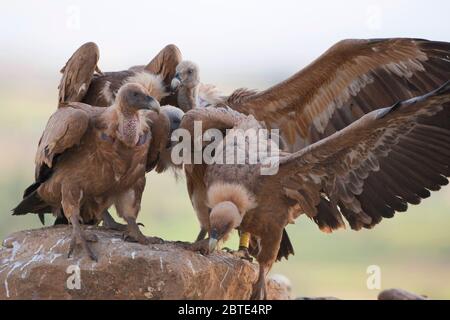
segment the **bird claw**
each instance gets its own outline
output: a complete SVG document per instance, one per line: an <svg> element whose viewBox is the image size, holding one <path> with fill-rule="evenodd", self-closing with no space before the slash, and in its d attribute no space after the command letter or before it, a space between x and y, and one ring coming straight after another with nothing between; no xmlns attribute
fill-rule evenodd
<svg viewBox="0 0 450 320"><path fill-rule="evenodd" d="M104 222L103 225L106 228L114 231L118 231L122 232L126 231L128 226L126 224L122 224L114 221L115 222ZM142 223L137 223L137 226L144 227L146 226Z"/></svg>
<svg viewBox="0 0 450 320"><path fill-rule="evenodd" d="M265 297L264 292L263 294L262 290L256 289L258 290L253 290L251 295L250 300L266 300Z"/></svg>
<svg viewBox="0 0 450 320"><path fill-rule="evenodd" d="M84 235L80 232L78 232L74 234L73 233L72 238L69 247L68 256L66 257L70 258L72 255L74 250L77 243L77 239L79 239L84 250L90 258L92 260L96 262L98 262L98 258L92 250L88 242L96 242L98 241L98 237L94 234L90 234L90 233Z"/></svg>
<svg viewBox="0 0 450 320"><path fill-rule="evenodd" d="M188 243L183 245L183 247L187 250L201 253L203 255L208 255L210 254L209 245L209 239L202 239L204 240L197 241L193 243Z"/></svg>
<svg viewBox="0 0 450 320"><path fill-rule="evenodd" d="M266 300L267 298L266 292L265 290L265 286L263 287L257 284L256 283L253 287L251 297L250 295L250 300Z"/></svg>
<svg viewBox="0 0 450 320"><path fill-rule="evenodd" d="M147 237L147 239L149 242L149 244L163 244L164 242L165 241L161 238L157 237Z"/></svg>
<svg viewBox="0 0 450 320"><path fill-rule="evenodd" d="M144 235L141 232L140 234L131 232L129 231L125 231L123 234L123 240L129 242L135 242L139 243L143 245L147 245L150 244L150 240Z"/></svg>
<svg viewBox="0 0 450 320"><path fill-rule="evenodd" d="M240 259L250 261L248 262L253 262L253 258L249 253L248 249L246 248L241 248L238 250L232 250L228 248L224 248L225 251Z"/></svg>
<svg viewBox="0 0 450 320"><path fill-rule="evenodd" d="M110 230L119 231L123 232L126 231L127 227L127 225L125 224L123 224L113 221L108 222L104 221L103 224L104 227Z"/></svg>
<svg viewBox="0 0 450 320"><path fill-rule="evenodd" d="M116 222L108 212L105 212L103 215L103 226L108 229L116 231L124 232L127 230L128 226L127 224L123 224ZM145 227L145 225L141 223L137 223L137 226Z"/></svg>

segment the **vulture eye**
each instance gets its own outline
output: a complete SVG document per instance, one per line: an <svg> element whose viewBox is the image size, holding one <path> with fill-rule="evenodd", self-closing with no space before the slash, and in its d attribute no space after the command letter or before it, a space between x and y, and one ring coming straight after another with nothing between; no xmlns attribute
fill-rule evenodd
<svg viewBox="0 0 450 320"><path fill-rule="evenodd" d="M138 92L133 92L133 97L137 97L138 96Z"/></svg>
<svg viewBox="0 0 450 320"><path fill-rule="evenodd" d="M188 69L188 74L192 74L193 72L193 70L192 69Z"/></svg>

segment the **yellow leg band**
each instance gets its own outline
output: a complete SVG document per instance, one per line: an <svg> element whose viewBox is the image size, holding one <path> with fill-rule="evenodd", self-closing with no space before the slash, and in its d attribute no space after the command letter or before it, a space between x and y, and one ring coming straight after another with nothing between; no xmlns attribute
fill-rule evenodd
<svg viewBox="0 0 450 320"><path fill-rule="evenodd" d="M240 239L239 247L242 248L247 248L248 250L249 246L250 238L251 234L247 232L241 234Z"/></svg>

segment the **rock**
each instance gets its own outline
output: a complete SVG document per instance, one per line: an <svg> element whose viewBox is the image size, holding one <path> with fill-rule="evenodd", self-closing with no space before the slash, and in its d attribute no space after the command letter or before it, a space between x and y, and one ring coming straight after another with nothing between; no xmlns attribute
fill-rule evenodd
<svg viewBox="0 0 450 320"><path fill-rule="evenodd" d="M292 284L290 280L286 276L279 274L270 275L268 284L270 289L268 291L268 300L291 300L292 298L291 293L292 295Z"/></svg>
<svg viewBox="0 0 450 320"><path fill-rule="evenodd" d="M341 299L334 297L299 297L294 300L297 300L311 301L314 300L318 301L329 300L341 300Z"/></svg>
<svg viewBox="0 0 450 320"><path fill-rule="evenodd" d="M200 254L185 250L175 243L167 242L163 244L145 246L135 243L124 242L121 238L121 233L110 231L97 227L87 227L86 232L94 232L98 237L98 242L91 246L99 257L99 262L93 262L86 256L78 245L71 258L66 258L72 229L67 226L53 227L14 233L5 240L0 250L0 299L248 299L251 293L252 283L257 279L257 265L237 258L225 252L217 252L205 257ZM277 281L268 281L268 295L270 299L289 299L289 294L285 286Z"/></svg>
<svg viewBox="0 0 450 320"><path fill-rule="evenodd" d="M427 298L423 296L400 289L389 289L381 292L378 296L378 300L426 300Z"/></svg>

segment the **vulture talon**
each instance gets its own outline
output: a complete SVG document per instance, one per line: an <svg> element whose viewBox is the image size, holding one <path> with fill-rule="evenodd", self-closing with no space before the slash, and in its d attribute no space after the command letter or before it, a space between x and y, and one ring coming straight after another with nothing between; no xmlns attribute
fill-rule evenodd
<svg viewBox="0 0 450 320"><path fill-rule="evenodd" d="M228 252L230 253L234 256L243 260L250 261L248 262L253 262L253 258L250 254L247 248L240 248L240 249L236 251Z"/></svg>
<svg viewBox="0 0 450 320"><path fill-rule="evenodd" d="M142 234L132 234L132 233L128 231L123 233L123 240L129 242L133 242L138 243L143 245L147 245L150 244L150 240Z"/></svg>
<svg viewBox="0 0 450 320"><path fill-rule="evenodd" d="M208 255L210 254L209 245L209 239L202 239L204 240L197 241L193 243L189 244L186 244L185 249L191 251L198 252L203 255Z"/></svg>
<svg viewBox="0 0 450 320"><path fill-rule="evenodd" d="M127 226L126 224L122 224L114 221L106 222L104 219L103 226L106 228L110 230L124 232L127 230ZM145 225L141 223L137 223L137 225L141 227L145 227Z"/></svg>
<svg viewBox="0 0 450 320"><path fill-rule="evenodd" d="M98 237L94 234L90 234L82 235L81 230L75 231L74 229L74 235L73 233L72 238L69 247L68 258L71 258L72 255L78 240L78 238L81 244L81 245L85 252L89 256L92 261L98 262L98 259L96 255L93 251L88 242L96 242L98 241Z"/></svg>
<svg viewBox="0 0 450 320"><path fill-rule="evenodd" d="M124 219L128 222L127 228L123 235L123 239L126 241L133 242L137 242L143 245L154 244L156 240L152 237L147 238L144 234L140 231L138 222L137 224L134 218L126 218Z"/></svg>
<svg viewBox="0 0 450 320"><path fill-rule="evenodd" d="M164 242L165 241L161 238L157 237L147 237L147 239L150 245L151 244L163 244Z"/></svg>
<svg viewBox="0 0 450 320"><path fill-rule="evenodd" d="M104 211L102 215L103 222L103 226L108 229L111 230L123 232L127 230L127 225L116 222L112 216L110 215L108 211Z"/></svg>
<svg viewBox="0 0 450 320"><path fill-rule="evenodd" d="M252 290L252 294L251 295L250 300L266 300L266 294L264 288L261 288L257 286L254 286Z"/></svg>
<svg viewBox="0 0 450 320"><path fill-rule="evenodd" d="M223 247L222 250L240 259L250 261L248 262L253 262L253 258L249 253L248 249L246 248L241 248L238 250L233 250L227 247Z"/></svg>

